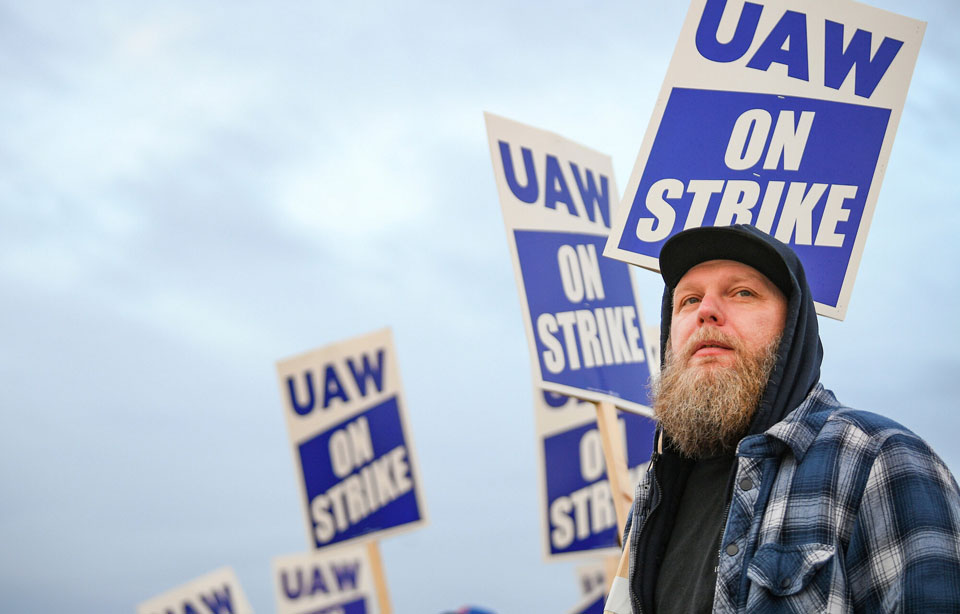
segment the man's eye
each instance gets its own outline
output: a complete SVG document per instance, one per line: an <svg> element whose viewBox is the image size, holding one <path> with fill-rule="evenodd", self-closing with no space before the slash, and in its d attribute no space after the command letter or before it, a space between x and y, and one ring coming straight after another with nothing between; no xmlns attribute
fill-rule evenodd
<svg viewBox="0 0 960 614"><path fill-rule="evenodd" d="M737 295L740 296L745 297L749 297L754 295L752 291L745 289L741 289L737 291Z"/></svg>
<svg viewBox="0 0 960 614"><path fill-rule="evenodd" d="M682 306L694 304L700 300L697 297L693 296L689 297L684 298L681 303Z"/></svg>

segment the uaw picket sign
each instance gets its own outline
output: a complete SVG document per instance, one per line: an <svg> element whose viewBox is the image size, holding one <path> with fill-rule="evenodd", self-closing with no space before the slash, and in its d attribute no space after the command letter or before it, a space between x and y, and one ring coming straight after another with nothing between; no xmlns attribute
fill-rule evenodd
<svg viewBox="0 0 960 614"><path fill-rule="evenodd" d="M243 592L234 571L229 567L223 567L141 603L137 607L137 614L253 614L253 610Z"/></svg>
<svg viewBox="0 0 960 614"><path fill-rule="evenodd" d="M427 520L410 430L406 422L398 367L390 330L384 329L374 333L335 344L278 362L277 369L285 416L300 484L309 542L316 549L360 539L380 538L389 533L418 526Z"/></svg>
<svg viewBox="0 0 960 614"><path fill-rule="evenodd" d="M618 526L610 484L607 475L603 448L595 408L591 403L545 391L535 392L535 412L538 435L538 457L540 465L540 495L545 560L562 559L572 555L617 553ZM651 456L655 424L654 419L631 412L620 411L617 418L619 434L624 443L631 493L645 470Z"/></svg>
<svg viewBox="0 0 960 614"><path fill-rule="evenodd" d="M598 562L579 566L575 570L578 580L578 584L581 596L585 596L589 595L597 590L604 590L606 583L604 565Z"/></svg>
<svg viewBox="0 0 960 614"><path fill-rule="evenodd" d="M277 614L380 614L370 561L366 547L362 545L348 545L302 554L293 554L274 558L272 562Z"/></svg>
<svg viewBox="0 0 960 614"><path fill-rule="evenodd" d="M658 271L659 250L670 236L691 227L749 223L792 246L804 264L819 314L843 320L926 24L848 0L693 0L606 247L603 254Z"/></svg>
<svg viewBox="0 0 960 614"><path fill-rule="evenodd" d="M603 614L606 595L605 588L601 586L593 590L590 594L584 595L576 606L567 613L569 614Z"/></svg>
<svg viewBox="0 0 960 614"><path fill-rule="evenodd" d="M630 266L601 256L617 195L610 158L558 136L490 114L485 115L496 182L521 301L535 385L547 390L592 401L608 401L621 408L644 413L649 403L646 385L650 374L639 298Z"/></svg>

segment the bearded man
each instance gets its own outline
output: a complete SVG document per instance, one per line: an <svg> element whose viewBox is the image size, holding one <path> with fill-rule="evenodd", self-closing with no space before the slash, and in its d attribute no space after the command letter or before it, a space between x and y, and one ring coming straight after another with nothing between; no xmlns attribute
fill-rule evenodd
<svg viewBox="0 0 960 614"><path fill-rule="evenodd" d="M842 406L818 381L822 354L814 305L801 263L792 249L751 226L684 230L664 243L659 260L665 286L661 327L662 373L655 387L654 410L659 421L655 450L647 474L639 486L623 539L630 556L629 601L634 612L643 614L765 612L960 612L960 489L944 464L921 438L888 418Z"/></svg>

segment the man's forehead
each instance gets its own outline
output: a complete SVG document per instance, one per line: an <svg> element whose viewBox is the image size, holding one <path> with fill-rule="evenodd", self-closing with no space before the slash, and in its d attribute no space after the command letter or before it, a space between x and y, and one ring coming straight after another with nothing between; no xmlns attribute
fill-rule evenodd
<svg viewBox="0 0 960 614"><path fill-rule="evenodd" d="M734 260L708 260L691 267L680 279L674 291L690 285L702 283L716 279L723 278L729 281L748 280L755 280L775 288L778 288L768 277L750 265Z"/></svg>

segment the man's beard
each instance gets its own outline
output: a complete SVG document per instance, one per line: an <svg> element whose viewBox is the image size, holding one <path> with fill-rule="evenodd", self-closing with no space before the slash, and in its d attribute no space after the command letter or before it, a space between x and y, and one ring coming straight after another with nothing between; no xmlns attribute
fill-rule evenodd
<svg viewBox="0 0 960 614"><path fill-rule="evenodd" d="M654 401L653 410L676 449L683 455L693 458L706 458L734 451L739 440L746 434L760 401L776 359L779 337L754 354L748 354L738 339L715 329L701 328L687 343L678 356L674 356L668 345L664 368L653 386ZM731 366L711 365L702 359L697 367L687 364L696 349L696 344L704 341L720 343L735 350L735 363Z"/></svg>

